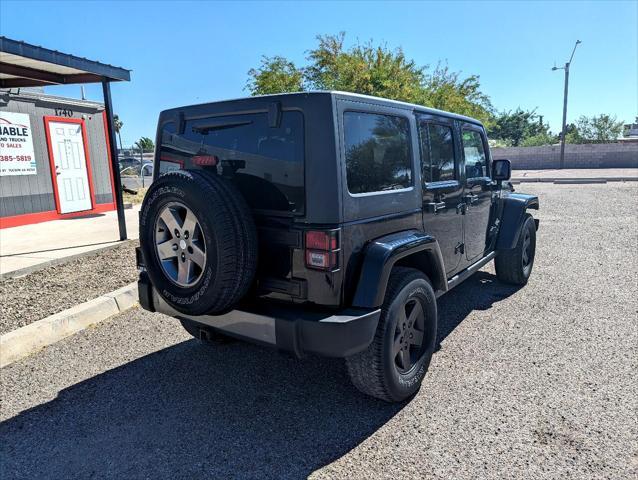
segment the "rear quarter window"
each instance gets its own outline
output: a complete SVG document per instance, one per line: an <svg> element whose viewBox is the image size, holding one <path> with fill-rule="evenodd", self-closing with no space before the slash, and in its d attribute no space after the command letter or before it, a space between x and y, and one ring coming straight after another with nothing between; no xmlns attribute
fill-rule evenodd
<svg viewBox="0 0 638 480"><path fill-rule="evenodd" d="M344 131L347 183L349 192L353 194L388 191L407 188L412 186L413 176L410 156L409 121L404 117L380 114L353 112L344 112Z"/></svg>

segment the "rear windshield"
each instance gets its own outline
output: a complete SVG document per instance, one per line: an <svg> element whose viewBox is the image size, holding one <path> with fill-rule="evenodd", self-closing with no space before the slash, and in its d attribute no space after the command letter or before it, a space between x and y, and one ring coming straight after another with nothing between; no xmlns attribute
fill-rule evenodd
<svg viewBox="0 0 638 480"><path fill-rule="evenodd" d="M254 209L293 213L298 214L304 212L304 130L302 112L284 111L279 126L270 127L267 113L220 116L185 121L183 133L179 134L174 123L164 124L161 137L159 174L178 169L197 168L196 161L202 162L202 158L216 164L213 168L221 175L228 178L241 190L249 205Z"/></svg>

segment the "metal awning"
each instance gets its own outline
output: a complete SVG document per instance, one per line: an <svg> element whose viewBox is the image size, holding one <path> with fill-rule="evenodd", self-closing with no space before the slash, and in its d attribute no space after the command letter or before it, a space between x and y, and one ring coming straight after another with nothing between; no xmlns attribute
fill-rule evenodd
<svg viewBox="0 0 638 480"><path fill-rule="evenodd" d="M120 239L124 241L127 237L120 175L117 152L110 85L113 81L130 81L130 70L102 63L0 36L0 89L27 87L93 83L102 83L110 151L110 158L115 185L115 197L117 210Z"/></svg>
<svg viewBox="0 0 638 480"><path fill-rule="evenodd" d="M130 81L130 70L94 61L38 46L33 45L0 36L0 88L10 88L36 86L89 83L119 81Z"/></svg>

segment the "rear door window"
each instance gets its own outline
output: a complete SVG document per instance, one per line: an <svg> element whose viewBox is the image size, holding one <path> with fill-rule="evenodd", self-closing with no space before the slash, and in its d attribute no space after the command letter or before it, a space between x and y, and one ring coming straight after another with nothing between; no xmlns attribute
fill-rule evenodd
<svg viewBox="0 0 638 480"><path fill-rule="evenodd" d="M349 192L353 194L388 191L408 188L412 186L413 182L410 147L409 122L407 118L392 115L365 113L346 111L344 115L344 132L346 163L347 183Z"/></svg>
<svg viewBox="0 0 638 480"><path fill-rule="evenodd" d="M422 175L424 183L452 181L457 179L455 161L453 130L451 125L444 125L421 120L419 123L419 130L421 142L422 160Z"/></svg>

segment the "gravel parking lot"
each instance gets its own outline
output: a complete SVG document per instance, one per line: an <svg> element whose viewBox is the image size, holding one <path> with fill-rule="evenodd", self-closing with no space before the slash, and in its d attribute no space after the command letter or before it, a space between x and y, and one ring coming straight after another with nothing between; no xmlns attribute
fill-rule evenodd
<svg viewBox="0 0 638 480"><path fill-rule="evenodd" d="M362 396L351 387L341 360L313 358L300 361L260 347L239 342L209 347L189 338L174 319L136 309L54 345L33 356L1 370L0 478L446 478L465 479L488 478L635 478L638 474L638 217L638 187L637 183L597 185L523 185L516 189L540 195L542 208L536 262L530 283L521 290L498 283L490 266L440 299L440 345L419 395L403 405L391 405Z"/></svg>
<svg viewBox="0 0 638 480"><path fill-rule="evenodd" d="M103 250L84 256L67 263L47 267L22 277L0 280L0 334L3 334L76 305L94 299L137 280L134 249L138 245L138 241L129 241L116 247Z"/></svg>

